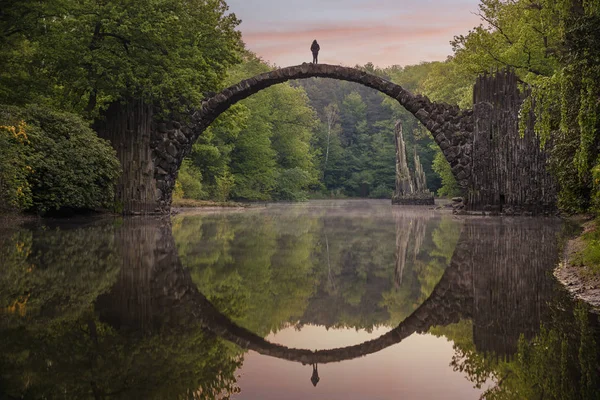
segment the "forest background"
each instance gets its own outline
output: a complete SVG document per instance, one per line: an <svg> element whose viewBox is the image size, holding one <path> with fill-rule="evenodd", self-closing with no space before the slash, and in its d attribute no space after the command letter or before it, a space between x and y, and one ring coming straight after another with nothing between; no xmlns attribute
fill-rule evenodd
<svg viewBox="0 0 600 400"><path fill-rule="evenodd" d="M275 67L246 50L237 27L239 22L223 0L157 0L106 2L59 0L39 3L9 1L0 13L0 164L0 198L3 210L29 210L42 214L64 208L111 208L114 183L120 168L109 145L95 136L92 126L103 118L110 104L142 101L155 107L157 117L189 115L209 93ZM393 128L397 119L403 122L409 155L416 151L422 161L430 188L442 197L459 193L446 161L423 126L392 100L357 84L314 78L272 87L235 105L201 136L181 168L175 198L258 201L301 200L311 197L366 197L389 198L394 188L395 158ZM470 108L473 83L478 75L506 67L515 71L524 87L533 91L523 110L534 107L537 115L536 131L551 155L549 166L560 184L559 206L570 213L597 209L600 168L598 161L598 114L600 87L600 1L483 0L478 8L482 25L452 39L453 53L445 61L381 68L369 63L359 67L433 99Z"/></svg>

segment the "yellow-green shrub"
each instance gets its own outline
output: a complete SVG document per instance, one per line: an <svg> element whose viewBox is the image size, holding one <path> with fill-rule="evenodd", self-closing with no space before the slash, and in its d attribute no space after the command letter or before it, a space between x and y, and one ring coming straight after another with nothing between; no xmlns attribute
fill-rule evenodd
<svg viewBox="0 0 600 400"><path fill-rule="evenodd" d="M10 106L0 106L0 125L7 127L15 127L17 138L12 140L13 147L0 146L0 158L12 168L22 171L22 175L16 175L7 169L7 190L0 188L2 197L15 197L10 190L17 190L17 200L15 208L29 210L42 215L48 212L66 209L88 209L111 208L114 202L114 189L116 180L120 173L120 165L113 149L108 142L98 137L81 118L72 114L56 112L47 108L36 106L21 108ZM24 133L20 133L19 127L23 127ZM20 141L20 148L14 141Z"/></svg>

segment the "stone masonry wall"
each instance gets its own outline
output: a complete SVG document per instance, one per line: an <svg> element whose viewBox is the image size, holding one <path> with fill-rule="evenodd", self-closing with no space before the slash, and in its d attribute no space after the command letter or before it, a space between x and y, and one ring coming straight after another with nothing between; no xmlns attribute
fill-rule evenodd
<svg viewBox="0 0 600 400"><path fill-rule="evenodd" d="M154 165L154 175L156 183L156 197L158 207L163 210L170 210L172 195L179 169L183 161L184 156L190 152L193 143L190 138L191 129L187 125L177 121L153 122L152 127L151 140L150 145L152 150Z"/></svg>
<svg viewBox="0 0 600 400"><path fill-rule="evenodd" d="M472 164L473 172L468 194L467 209L473 211L488 211L492 213L517 214L546 214L556 212L556 183L547 170L547 156L533 130L534 116L528 114L527 127L522 138L519 132L519 114L522 102L527 94L519 91L516 74L509 72L501 71L494 74L479 77L474 88L474 104L475 128L473 136L473 159Z"/></svg>
<svg viewBox="0 0 600 400"><path fill-rule="evenodd" d="M190 153L193 144L209 125L232 105L241 100L270 86L290 80L314 77L324 77L355 82L377 90L395 99L429 129L451 166L453 172L461 187L466 190L471 174L472 131L474 127L472 110L461 111L458 107L442 103L434 103L424 96L412 94L401 87L387 80L357 69L324 64L306 64L274 70L243 81L226 89L206 100L201 109L194 112L189 125L174 120L152 123L150 131L150 147L155 184L151 206L145 207L144 212L169 212L171 203L171 198L178 172L184 157Z"/></svg>

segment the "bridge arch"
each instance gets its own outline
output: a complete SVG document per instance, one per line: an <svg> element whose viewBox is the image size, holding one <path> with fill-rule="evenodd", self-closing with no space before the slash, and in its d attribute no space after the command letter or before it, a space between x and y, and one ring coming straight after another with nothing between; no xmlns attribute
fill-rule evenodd
<svg viewBox="0 0 600 400"><path fill-rule="evenodd" d="M445 326L449 324L459 322L461 318L469 318L471 314L469 294L471 286L470 273L464 269L464 261L459 253L451 262L431 294L417 309L394 328L377 338L359 344L338 348L319 350L292 348L270 342L262 337L238 325L217 310L207 298L194 286L189 288L186 300L192 307L193 313L203 326L211 332L245 349L256 351L261 354L304 364L324 364L349 360L375 353L400 342L415 333L424 333L434 326Z"/></svg>
<svg viewBox="0 0 600 400"><path fill-rule="evenodd" d="M374 89L395 99L407 110L411 113L429 130L448 161L460 187L465 190L468 186L472 168L472 150L474 125L473 110L460 110L458 106L433 102L423 95L414 95L400 86L380 77L359 69L334 65L305 63L300 65L281 68L261 74L229 87L205 101L200 109L193 113L190 126L181 129L176 125L173 133L168 135L175 138L171 139L165 135L155 141L153 148L155 163L155 177L161 197L169 202L176 176L184 157L190 153L193 144L215 119L236 103L268 87L291 80L321 77L354 82ZM163 133L168 130L163 127Z"/></svg>

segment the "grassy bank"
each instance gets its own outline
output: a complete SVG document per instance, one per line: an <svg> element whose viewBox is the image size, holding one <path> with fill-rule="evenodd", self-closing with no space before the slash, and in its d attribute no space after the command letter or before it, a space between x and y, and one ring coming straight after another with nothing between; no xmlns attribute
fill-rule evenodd
<svg viewBox="0 0 600 400"><path fill-rule="evenodd" d="M565 248L563 260L555 271L555 276L566 288L575 297L586 302L596 308L600 308L600 223L596 220L582 222L583 231L580 235L568 241Z"/></svg>
<svg viewBox="0 0 600 400"><path fill-rule="evenodd" d="M586 276L600 276L600 220L594 220L584 223L583 228L584 228L583 232L578 238L574 239L576 245L574 249L574 253L571 259L571 264L576 267L580 268L583 275Z"/></svg>

